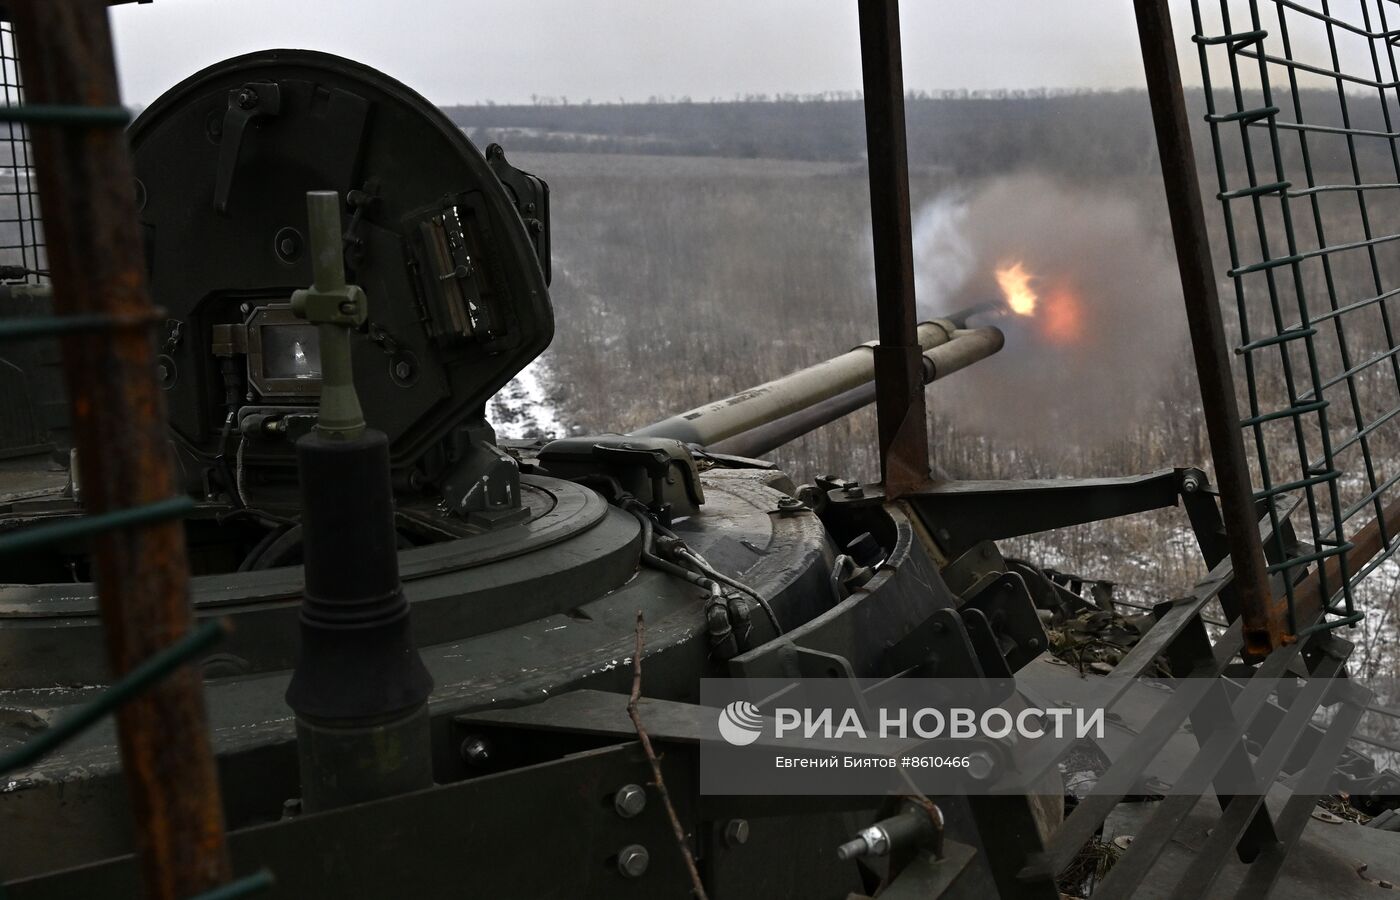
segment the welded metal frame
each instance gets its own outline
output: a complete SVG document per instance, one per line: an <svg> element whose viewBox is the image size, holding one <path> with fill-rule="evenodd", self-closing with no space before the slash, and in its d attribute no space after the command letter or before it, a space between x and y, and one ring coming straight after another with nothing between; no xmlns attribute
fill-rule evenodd
<svg viewBox="0 0 1400 900"><path fill-rule="evenodd" d="M884 492L864 499L881 509L896 509L888 502L906 496L936 532L940 515L950 524L969 520L969 509L991 507L986 521L973 522L979 540L1051 528L1169 505L1183 489L1181 472L1163 473L1121 483L1079 483L1047 489L1044 485L961 485L941 490L929 486L926 413L914 315L907 165L905 157L897 0L863 0L860 6L881 342L876 363ZM633 777L645 775L626 723L612 737L629 739L624 744L486 778L446 785L310 819L263 826L234 836L235 849L259 860L278 859L285 874L319 878L320 873L303 865L307 845L318 843L329 853L360 846L367 852L351 855L361 866L384 851L385 818L395 822L393 850L405 864L389 875L384 890L404 891L403 871L421 883L440 877L444 858L459 866L462 840L476 835L497 840L504 834L519 834L546 815L556 819L562 809L549 798L575 794L580 783L597 787ZM1160 622L1125 659L1117 676L1125 683L1164 649L1186 673L1216 672L1243 646L1278 648L1287 636L1274 620L1278 607L1270 607L1255 498L1251 497L1231 389L1218 304L1204 305L1215 298L1198 192L1192 191L1195 209L1173 210L1179 241L1191 240L1181 267L1189 305L1198 304L1192 326L1202 328L1207 342L1198 346L1198 369L1216 378L1214 442L1218 435L1228 445L1231 433L1241 452L1222 462L1217 451L1217 473L1230 484L1222 493L1233 567L1223 561L1189 601L1162 608ZM1024 797L981 799L972 809L995 861L1024 861L1040 849ZM1291 802L1277 828L1258 808L1224 797L1226 808L1219 846L1256 852L1277 835L1297 837L1308 811L1301 801ZM1202 736L1201 774L1209 777L1217 766L1248 764L1241 741L1249 709L1268 699L1249 687L1245 697L1221 698L1242 714L1234 725ZM1164 0L1138 0L1139 13L1163 17L1144 33L1144 52L1149 58L1149 73L1169 59L1173 73L1154 89L1180 94ZM1184 814L1184 799L1172 804L1137 856L1129 855L1104 890L1129 889L1151 868L1151 848L1163 846ZM1200 609L1229 585L1232 577L1244 595L1245 621L1213 647L1205 632ZM1004 896L1053 896L1053 871L1030 865L1007 868L997 874ZM1166 173L1169 185L1189 171L1190 147L1182 106L1167 104L1158 120L1159 134L1176 127L1183 144L1164 145L1164 167L1181 164L1180 171ZM65 873L32 888L61 891L77 883L111 891L113 873L132 880L134 869L128 861ZM598 815L597 796L561 808L580 821L569 833L587 833ZM1321 767L1346 736L1347 718L1339 717L1313 761ZM1208 882L1229 853L1213 849L1208 860L1186 873L1187 882ZM674 786L686 787L686 750L674 746L666 762ZM1301 647L1297 643L1269 656L1260 674L1281 670ZM183 789L206 808L218 795L197 778ZM1107 799L1082 806L1077 823L1092 822L1092 810L1111 805ZM473 845L484 871L502 854ZM528 778L535 804L519 804L518 786ZM1280 524L1271 502L1264 526L1266 533L1279 533ZM503 828L498 818L480 815L483 808L502 811L517 827ZM518 885L518 872L496 871L507 891ZM1378 515L1377 542L1388 544L1389 523ZM1063 841L1049 850L1057 860L1077 848ZM185 721L177 733L203 733L202 721ZM1283 858L1287 843L1265 852L1266 861ZM1016 508L1026 511L1022 521L1010 524L1003 520ZM1271 862L1257 870L1260 881L1278 872ZM664 829L651 827L647 834L664 844ZM612 714L621 715L619 698L608 697ZM1345 578L1347 556L1332 552L1338 563ZM859 516L861 504L851 502L847 511ZM93 446L80 421L79 438ZM922 596L922 602L942 602L944 597ZM1179 153L1169 164L1165 146ZM444 834L457 850L443 850ZM1317 591L1326 595L1326 572ZM1149 49L1148 36L1164 39ZM1181 718L1193 708L1183 700ZM64 235L61 215L54 233ZM351 866L342 876L365 872ZM1135 756L1129 767L1148 762ZM1154 93L1154 112L1163 97ZM159 733L147 724L146 737ZM1290 709L1292 719L1308 718ZM180 561L166 552L159 559Z"/></svg>
<svg viewBox="0 0 1400 900"><path fill-rule="evenodd" d="M1256 518L1233 383L1209 243L1167 0L1135 0L1140 40L1180 276L1206 425L1221 497L1221 505L1248 650L1261 655L1284 643L1287 628L1273 603L1267 567L1255 524Z"/></svg>
<svg viewBox="0 0 1400 900"><path fill-rule="evenodd" d="M887 495L894 498L930 484L930 462L923 371L917 328L900 31L898 0L859 0L859 18L879 335L879 345L875 347L876 401L882 480Z"/></svg>
<svg viewBox="0 0 1400 900"><path fill-rule="evenodd" d="M1190 31L1202 74L1206 123L1229 259L1223 275L1232 281L1231 317L1239 338L1216 346L1219 373L1228 381L1231 355L1243 371L1245 414L1234 423L1248 437L1255 474L1251 489L1255 501L1290 495L1301 499L1307 550L1290 558L1278 553L1267 568L1283 598L1265 610L1270 628L1282 615L1289 634L1358 622L1357 585L1394 552L1400 520L1400 472L1372 450L1379 431L1395 425L1400 403L1383 397L1400 393L1400 336L1392 307L1400 282L1382 252L1400 233L1388 233L1372 202L1400 188L1400 129L1391 106L1400 98L1399 17L1385 0L1366 0L1339 8L1287 0L1192 0ZM1165 3L1138 0L1145 57L1152 42L1162 59L1148 59L1149 90L1160 89L1165 70L1172 69L1167 100L1181 108L1180 133L1160 142L1164 162L1192 170L1180 85ZM1338 150L1343 174L1335 184L1322 179L1321 160L1329 150ZM1198 203L1199 190L1168 190L1173 209ZM1350 262L1369 284L1359 295L1341 279ZM1293 33L1324 37L1325 51L1310 55L1307 42L1294 46ZM1380 353L1360 345L1365 327L1382 340ZM1220 312L1219 299L1188 293L1187 300ZM1196 241L1205 248L1204 219L1197 219ZM1325 613L1310 626L1300 624L1317 608ZM1271 388L1263 378L1274 370L1282 386ZM1246 603L1244 614L1257 620L1259 607ZM1213 276L1207 255L1198 262Z"/></svg>
<svg viewBox="0 0 1400 900"><path fill-rule="evenodd" d="M26 0L7 3L27 94L25 108L5 110L5 117L29 123L44 222L56 317L95 320L101 325L77 330L59 327L80 472L93 531L93 555L112 671L119 676L138 671L190 632L189 569L180 514L192 504L177 490L160 387L156 381L155 311L146 288L144 255L124 126L128 117L119 100L113 49L105 4ZM155 898L184 898L229 881L218 774L208 736L200 672L187 662L124 700L116 712L123 769L129 787L146 895Z"/></svg>
<svg viewBox="0 0 1400 900"><path fill-rule="evenodd" d="M6 280L38 283L45 279L41 273L47 271L47 258L36 195L34 159L26 126L13 122L0 123L0 144L7 159L1 160L12 171L13 185L9 190L0 190L0 229L14 228L14 236L0 235L0 265L15 266L24 271ZM25 99L12 22L0 20L0 100L7 109L21 105Z"/></svg>

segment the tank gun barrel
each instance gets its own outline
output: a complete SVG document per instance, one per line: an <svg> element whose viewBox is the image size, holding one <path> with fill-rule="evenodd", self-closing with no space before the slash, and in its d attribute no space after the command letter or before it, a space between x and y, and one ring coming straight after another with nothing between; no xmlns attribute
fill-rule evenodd
<svg viewBox="0 0 1400 900"><path fill-rule="evenodd" d="M1004 303L996 301L984 301L945 315L940 317L951 322L959 329L965 329L969 328L968 320L975 316L985 314L1000 314L1006 312L1007 308Z"/></svg>
<svg viewBox="0 0 1400 900"><path fill-rule="evenodd" d="M706 446L713 452L738 456L755 457L761 456L808 433L873 403L876 397L874 380L773 421L760 424L753 428ZM992 355L1002 349L1004 338L1000 329L993 327L955 330L953 339L923 353L924 383L928 384Z"/></svg>
<svg viewBox="0 0 1400 900"><path fill-rule="evenodd" d="M714 451L757 456L874 401L874 342L868 342L836 357L731 396L695 408L632 432L636 436L669 438L700 444ZM962 328L955 319L937 319L919 324L918 334L923 353L925 383L929 383L998 352L1005 342L1001 331L994 327ZM981 310L973 308L955 317L963 320Z"/></svg>

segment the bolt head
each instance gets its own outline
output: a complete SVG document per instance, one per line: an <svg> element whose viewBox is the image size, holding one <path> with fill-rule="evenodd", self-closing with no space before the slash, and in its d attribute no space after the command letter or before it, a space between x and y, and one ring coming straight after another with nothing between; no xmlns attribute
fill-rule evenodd
<svg viewBox="0 0 1400 900"><path fill-rule="evenodd" d="M626 878L637 878L642 876L646 871L649 865L649 852L642 845L635 844L624 847L619 851L617 864L619 872Z"/></svg>
<svg viewBox="0 0 1400 900"><path fill-rule="evenodd" d="M731 819L726 824L724 832L724 839L726 844L731 847L742 846L748 842L750 828L749 823L744 819Z"/></svg>
<svg viewBox="0 0 1400 900"><path fill-rule="evenodd" d="M403 379L409 378L412 373L412 367L406 362L402 361L395 364L395 373L398 378Z"/></svg>
<svg viewBox="0 0 1400 900"><path fill-rule="evenodd" d="M984 751L977 751L969 755L968 773L971 778L978 781L985 781L993 775L995 768L995 761L991 755Z"/></svg>
<svg viewBox="0 0 1400 900"><path fill-rule="evenodd" d="M801 511L805 508L805 504L800 500L794 497L786 496L779 499L777 505L778 511L785 516L795 514Z"/></svg>
<svg viewBox="0 0 1400 900"><path fill-rule="evenodd" d="M485 765L491 760L492 754L490 746L484 738L477 736L465 738L460 748L460 753L464 761L470 765L477 766Z"/></svg>
<svg viewBox="0 0 1400 900"><path fill-rule="evenodd" d="M257 93L250 89L241 89L236 96L236 101L238 106L243 109L251 109L257 105L259 99Z"/></svg>
<svg viewBox="0 0 1400 900"><path fill-rule="evenodd" d="M624 818L631 818L637 816L646 808L647 798L645 790L642 786L635 784L627 784L620 788L614 795L614 808L618 815Z"/></svg>

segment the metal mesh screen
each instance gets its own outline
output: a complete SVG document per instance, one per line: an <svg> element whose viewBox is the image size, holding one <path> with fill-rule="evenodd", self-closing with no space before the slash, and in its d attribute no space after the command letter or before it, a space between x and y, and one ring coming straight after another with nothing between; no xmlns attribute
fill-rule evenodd
<svg viewBox="0 0 1400 900"><path fill-rule="evenodd" d="M1396 501L1400 494L1400 238L1400 5L1390 0L1192 0L1194 45L1199 57L1229 270L1230 289L1222 293L1223 312L1235 342L1235 373L1257 499L1268 503L1276 521L1289 511L1305 547L1299 556L1284 560L1281 546L1266 547L1273 572L1285 574L1290 613L1302 568L1317 566L1322 595L1330 599L1324 626L1359 620L1361 582L1394 551Z"/></svg>
<svg viewBox="0 0 1400 900"><path fill-rule="evenodd" d="M42 234L30 144L24 126L13 123L0 123L0 281L41 281L47 267ZM4 106L16 106L22 103L22 88L11 23L0 21L0 95Z"/></svg>

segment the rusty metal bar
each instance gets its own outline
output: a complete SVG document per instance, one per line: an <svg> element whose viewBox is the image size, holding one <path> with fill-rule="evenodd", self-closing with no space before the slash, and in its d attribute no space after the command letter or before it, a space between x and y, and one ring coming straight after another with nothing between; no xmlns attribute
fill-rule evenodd
<svg viewBox="0 0 1400 900"><path fill-rule="evenodd" d="M122 762L129 790L148 897L186 898L227 881L230 873L217 775L209 742L200 674L192 665L184 665L119 708L117 720ZM123 131L114 122L74 124L31 124L56 312L61 315L138 318L152 314L133 189L134 177ZM122 328L103 333L65 333L62 344L85 507L95 515L159 503L181 493L172 468L163 397L156 382L156 349L151 329ZM188 567L182 522L167 520L131 525L93 537L94 564L111 668L118 678L184 637L191 629ZM13 18L27 99L42 106L116 107L120 105L106 5L90 0L12 0L5 6Z"/></svg>
<svg viewBox="0 0 1400 900"><path fill-rule="evenodd" d="M875 349L876 402L882 475L886 497L894 499L927 486L930 480L926 409L921 354L916 329L916 313L898 0L859 0L859 16L879 334L879 345Z"/></svg>
<svg viewBox="0 0 1400 900"><path fill-rule="evenodd" d="M1400 498L1386 505L1381 516L1370 521L1352 536L1350 549L1340 556L1329 556L1298 583L1293 592L1296 621L1304 627L1302 633L1345 624L1359 620L1362 614L1358 612L1341 620L1325 621L1315 625L1306 625L1326 612L1336 593L1341 592L1345 583L1342 577L1343 570L1358 572L1386 548L1385 536L1400 533Z"/></svg>
<svg viewBox="0 0 1400 900"><path fill-rule="evenodd" d="M1139 35L1192 346L1241 613L1246 654L1263 656L1289 639L1286 609L1273 601L1256 515L1219 300L1167 0L1134 0Z"/></svg>

